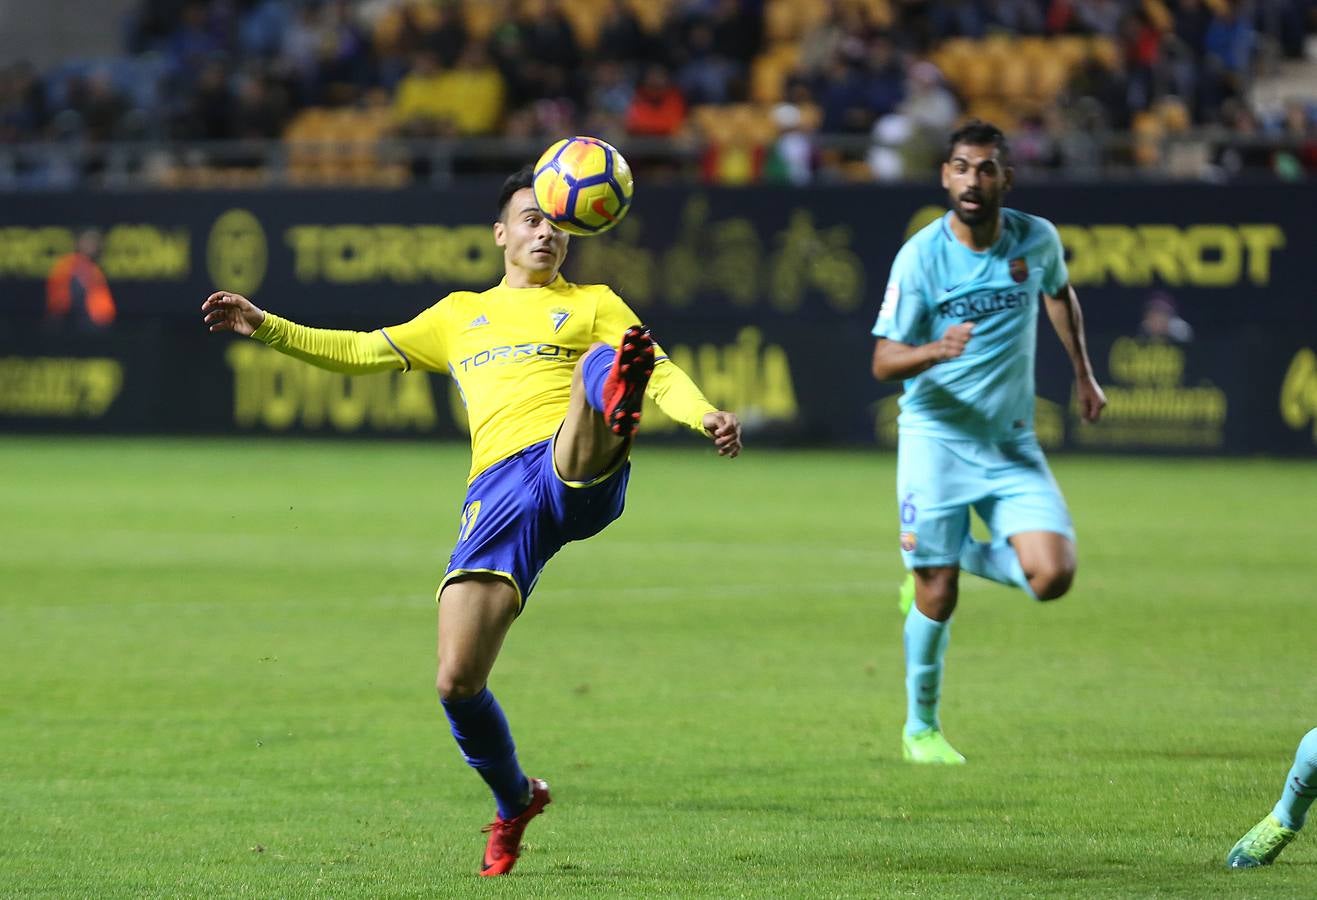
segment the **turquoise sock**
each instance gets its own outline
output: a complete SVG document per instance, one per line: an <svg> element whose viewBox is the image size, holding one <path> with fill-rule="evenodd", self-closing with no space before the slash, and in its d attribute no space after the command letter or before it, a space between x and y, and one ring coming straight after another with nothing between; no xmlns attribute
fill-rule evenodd
<svg viewBox="0 0 1317 900"><path fill-rule="evenodd" d="M1312 729L1301 741L1297 750L1294 764L1287 776L1284 790L1280 800L1271 813L1287 828L1298 830L1302 828L1309 808L1317 798L1317 729Z"/></svg>
<svg viewBox="0 0 1317 900"><path fill-rule="evenodd" d="M943 669L943 658L949 641L950 621L940 622L928 618L913 606L906 618L904 629L904 642L906 661L907 718L904 733L911 734L930 728L939 728L938 710Z"/></svg>
<svg viewBox="0 0 1317 900"><path fill-rule="evenodd" d="M975 575L1002 584L1021 588L1033 598L1037 599L1022 568L1016 551L1007 541L991 542L983 542L967 539L960 558L960 568Z"/></svg>

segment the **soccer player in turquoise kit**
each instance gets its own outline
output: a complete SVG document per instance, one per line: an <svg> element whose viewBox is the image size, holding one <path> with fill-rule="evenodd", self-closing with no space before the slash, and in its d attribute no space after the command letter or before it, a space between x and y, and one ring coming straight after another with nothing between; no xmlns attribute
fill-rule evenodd
<svg viewBox="0 0 1317 900"><path fill-rule="evenodd" d="M1287 776L1281 797L1270 813L1259 822L1239 840L1228 854L1226 862L1229 868L1252 868L1271 864L1303 827L1308 810L1317 798L1317 728L1306 734L1299 744L1293 765Z"/></svg>
<svg viewBox="0 0 1317 900"><path fill-rule="evenodd" d="M1036 326L1039 297L1074 366L1080 410L1086 420L1095 422L1106 402L1087 357L1079 303L1071 287L1057 230L1047 220L1001 206L1012 181L1007 142L997 127L974 119L951 135L941 177L952 209L909 239L896 256L876 324L872 372L880 380L904 379L904 393L900 401L897 490L901 553L910 574L902 588L908 705L902 753L910 762L957 764L965 761L943 736L938 715L943 665L961 570L1022 589L1038 600L1058 599L1069 589L1076 569L1072 521L1033 431ZM993 534L990 542L975 542L970 535L970 508L975 509Z"/></svg>
<svg viewBox="0 0 1317 900"><path fill-rule="evenodd" d="M508 630L521 612L545 564L566 542L593 537L621 514L630 470L629 455L644 396L651 396L665 413L712 440L720 456L736 457L742 449L738 417L711 406L688 376L665 356L628 306L606 286L569 284L559 273L569 245L567 234L552 227L535 203L529 166L507 179L500 194L493 238L504 254L505 278L485 292L454 292L406 323L363 333L309 328L256 308L248 299L222 290L202 304L208 329L250 336L284 353L330 370L358 374L391 370L445 372L458 382L467 408L472 444L472 466L457 541L439 590L437 688L454 737L464 757L490 787L497 805L479 874L487 876L509 873L519 856L524 828L550 801L548 784L522 772L508 722L486 683Z"/></svg>

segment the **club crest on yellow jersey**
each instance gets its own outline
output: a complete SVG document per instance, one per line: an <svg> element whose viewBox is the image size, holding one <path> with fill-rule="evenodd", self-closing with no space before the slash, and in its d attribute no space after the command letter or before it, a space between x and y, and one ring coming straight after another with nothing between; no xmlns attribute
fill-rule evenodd
<svg viewBox="0 0 1317 900"><path fill-rule="evenodd" d="M570 310L560 307L555 307L549 311L551 320L553 324L553 329L556 334L558 332L571 314Z"/></svg>

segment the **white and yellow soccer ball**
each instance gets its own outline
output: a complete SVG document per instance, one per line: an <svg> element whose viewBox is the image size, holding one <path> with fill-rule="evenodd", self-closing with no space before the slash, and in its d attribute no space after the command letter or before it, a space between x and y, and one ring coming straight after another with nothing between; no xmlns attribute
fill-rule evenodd
<svg viewBox="0 0 1317 900"><path fill-rule="evenodd" d="M533 189L537 205L546 218L563 231L576 235L592 235L604 232L616 225L629 210L634 191L633 177L629 165L615 147L594 137L577 136L560 140L546 150L534 167Z"/></svg>

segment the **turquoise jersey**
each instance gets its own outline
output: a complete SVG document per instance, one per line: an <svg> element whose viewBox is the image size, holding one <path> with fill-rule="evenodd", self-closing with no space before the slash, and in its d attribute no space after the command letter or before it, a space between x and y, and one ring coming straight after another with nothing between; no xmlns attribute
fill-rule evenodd
<svg viewBox="0 0 1317 900"><path fill-rule="evenodd" d="M896 255L873 335L910 345L921 345L938 340L950 326L967 320L977 323L963 355L956 359L942 362L905 381L898 426L901 432L945 438L1001 441L1033 434L1035 349L1040 292L1055 296L1069 281L1061 243L1055 227L1048 220L1011 209L1002 209L1002 235L987 251L975 252L960 242L949 229L950 212L916 233Z"/></svg>

